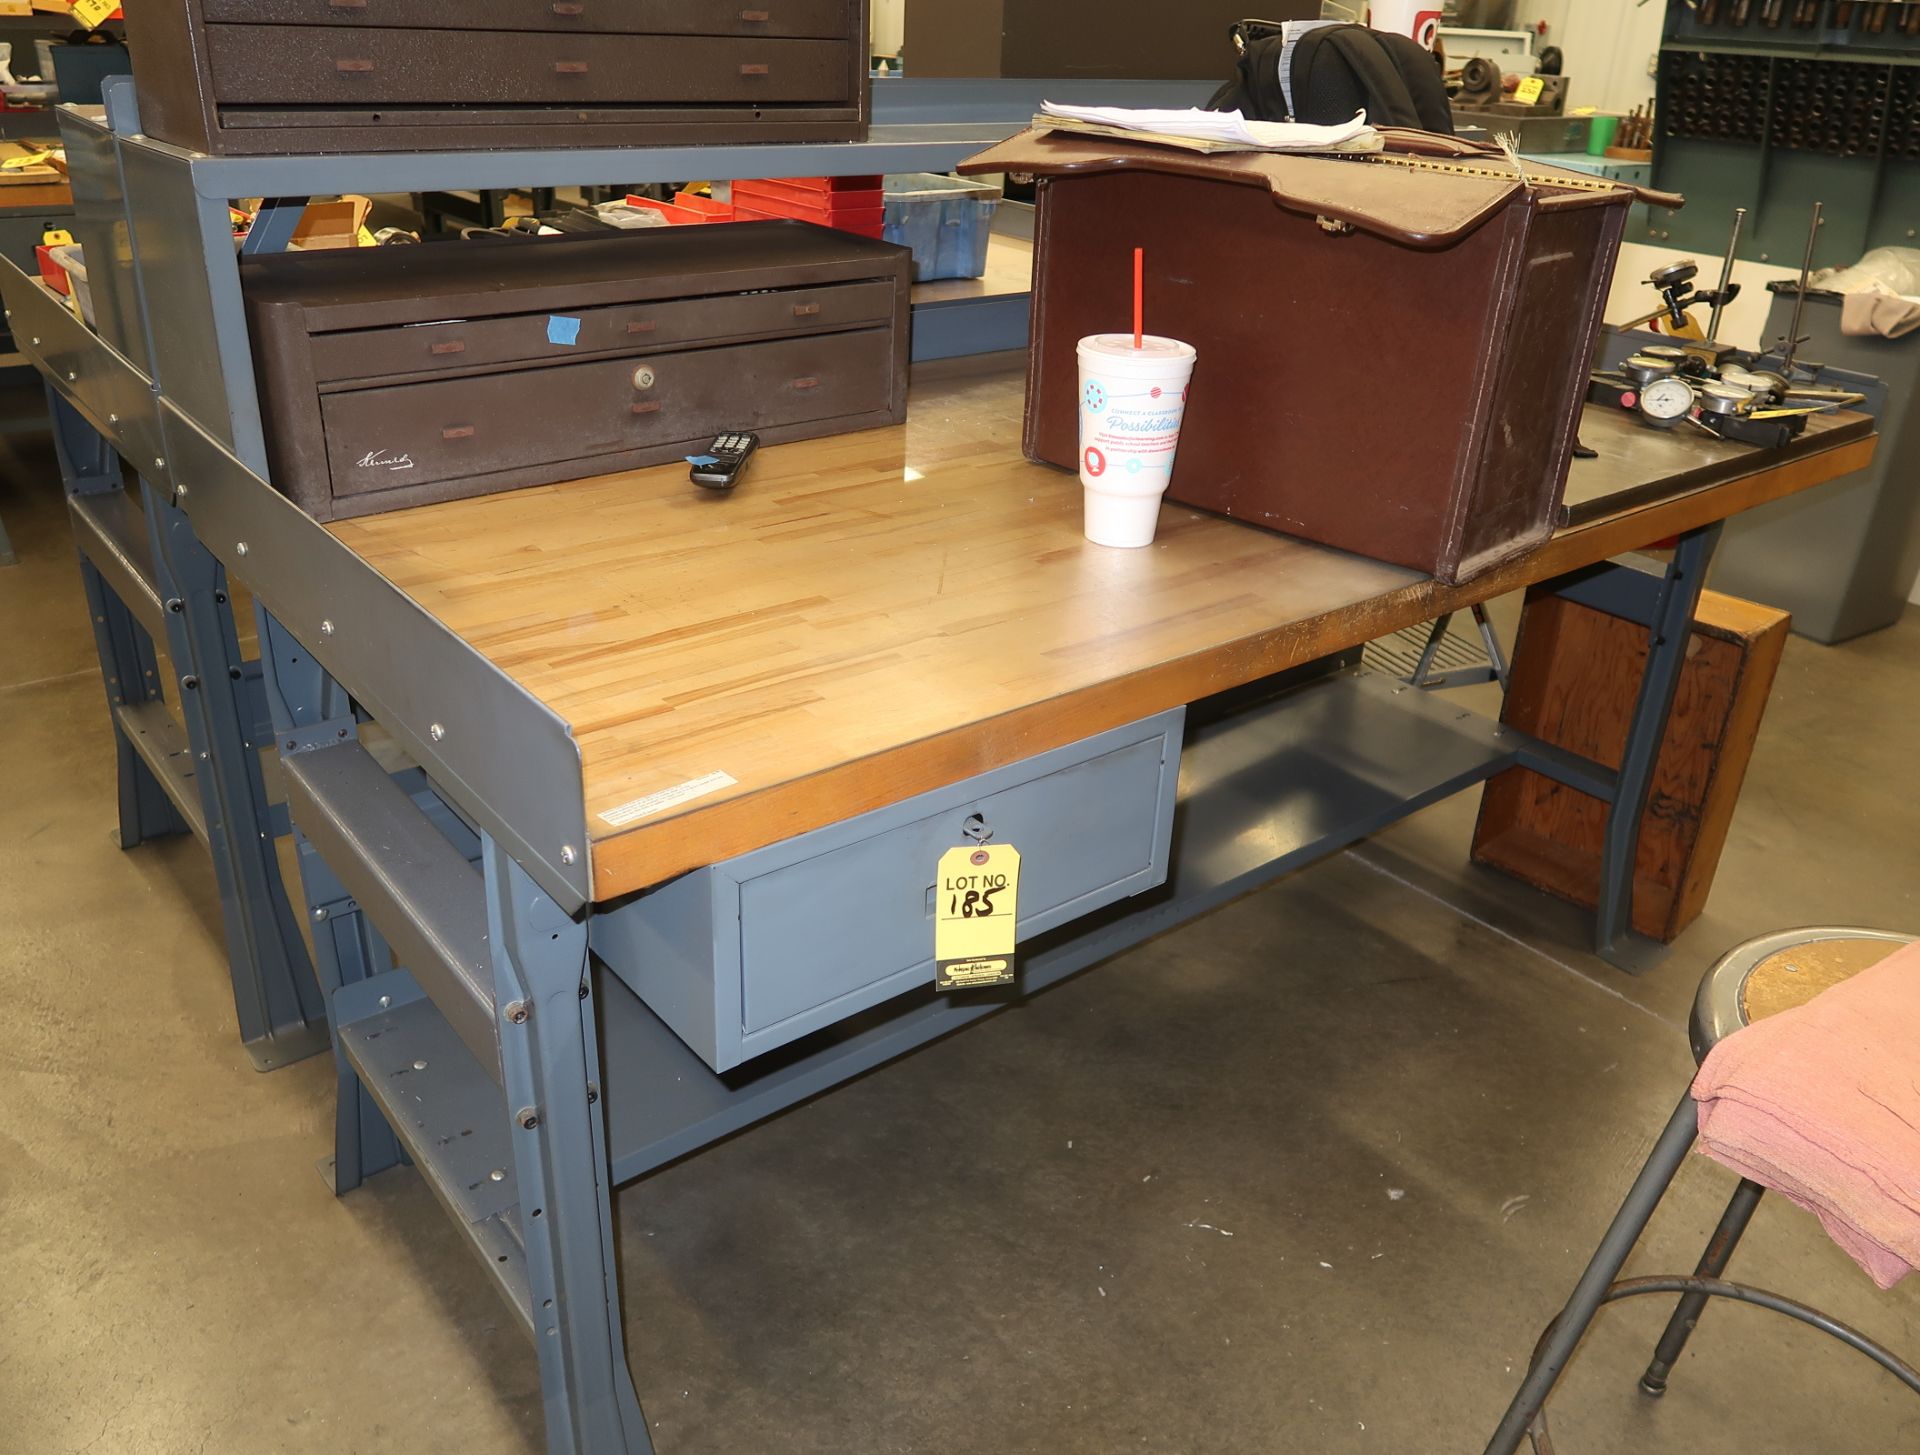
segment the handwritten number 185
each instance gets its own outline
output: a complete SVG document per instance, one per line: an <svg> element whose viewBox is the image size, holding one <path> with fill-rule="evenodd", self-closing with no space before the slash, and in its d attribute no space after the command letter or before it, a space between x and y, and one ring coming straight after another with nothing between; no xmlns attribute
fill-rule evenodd
<svg viewBox="0 0 1920 1455"><path fill-rule="evenodd" d="M992 899L996 889L978 890L970 889L965 892L964 898L958 894L951 896L949 916L962 918L989 917L994 913Z"/></svg>

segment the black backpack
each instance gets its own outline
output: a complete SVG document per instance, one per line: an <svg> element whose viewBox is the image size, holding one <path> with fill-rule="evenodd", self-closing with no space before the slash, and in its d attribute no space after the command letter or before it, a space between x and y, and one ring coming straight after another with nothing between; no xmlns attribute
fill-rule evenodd
<svg viewBox="0 0 1920 1455"><path fill-rule="evenodd" d="M1245 20L1230 28L1239 56L1237 74L1214 95L1206 109L1218 111L1238 110L1253 120L1338 124L1364 109L1371 125L1412 128L1452 135L1451 110L1435 55L1408 37L1378 32L1358 24L1323 25L1298 38L1292 57L1290 83L1294 105L1290 115L1280 81L1279 62L1284 45L1282 27L1276 22Z"/></svg>

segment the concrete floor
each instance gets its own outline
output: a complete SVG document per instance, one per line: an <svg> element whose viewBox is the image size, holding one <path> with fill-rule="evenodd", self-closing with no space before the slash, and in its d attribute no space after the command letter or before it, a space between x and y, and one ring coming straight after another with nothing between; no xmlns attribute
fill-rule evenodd
<svg viewBox="0 0 1920 1455"><path fill-rule="evenodd" d="M714 1452L1476 1452L1689 1072L1682 1015L1702 967L1743 935L1806 920L1918 925L1913 723L1920 710L1920 610L1894 629L1836 650L1792 642L1709 910L1658 970L1631 980L1586 953L1581 915L1464 863L1471 795L618 1194L630 1355L662 1455ZM0 1452L530 1452L543 1448L531 1352L413 1172L402 1169L335 1201L313 1169L329 1148L332 1070L324 1058L258 1076L236 1042L207 857L191 839L116 850L108 722L46 441L18 424L0 436L0 508L22 558L0 580L0 1206ZM1666 1311L1647 1300L1608 1313L1562 1387L1555 1429L1566 1452L1916 1449L1920 1402L1838 1346L1757 1310L1715 1307L1663 1403L1644 1401L1633 1382ZM1920 1287L1880 1296L1804 1214L1764 1205L1735 1271L1815 1301L1911 1354L1920 1348ZM1685 1170L1637 1267L1689 1268L1732 1179L1704 1161Z"/></svg>

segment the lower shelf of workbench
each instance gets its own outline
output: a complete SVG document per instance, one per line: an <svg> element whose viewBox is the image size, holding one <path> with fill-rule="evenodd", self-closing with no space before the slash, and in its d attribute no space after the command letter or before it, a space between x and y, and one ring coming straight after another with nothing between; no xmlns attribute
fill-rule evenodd
<svg viewBox="0 0 1920 1455"><path fill-rule="evenodd" d="M1545 751L1534 741L1445 697L1361 670L1341 668L1264 699L1243 689L1232 706L1196 704L1183 752L1170 875L1165 884L1029 942L1022 953L1020 982L1009 989L939 997L929 985L718 1076L602 964L595 975L612 1181L627 1182L977 1020L1513 765L1520 753ZM497 1083L409 974L396 970L343 989L335 999L335 1029L344 1053L404 1146L512 1304L526 1317L526 1286L504 1100Z"/></svg>
<svg viewBox="0 0 1920 1455"><path fill-rule="evenodd" d="M1019 983L1006 990L940 997L927 986L718 1077L611 973L598 976L608 1114L608 1142L615 1183L630 1180L962 1027L1287 872L1331 853L1511 765L1525 738L1443 697L1364 672L1343 671L1206 721L1196 712L1183 752L1170 875L1166 884L1042 937L1023 950Z"/></svg>

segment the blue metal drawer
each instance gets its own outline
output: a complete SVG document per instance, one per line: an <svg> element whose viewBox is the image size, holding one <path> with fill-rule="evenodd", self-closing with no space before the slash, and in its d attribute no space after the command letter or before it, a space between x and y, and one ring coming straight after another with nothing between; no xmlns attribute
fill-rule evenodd
<svg viewBox="0 0 1920 1455"><path fill-rule="evenodd" d="M965 842L976 815L993 838L1022 851L1018 936L1026 939L1165 881L1185 710L1175 710L684 876L593 918L593 949L708 1065L721 1072L932 980L933 880L941 853Z"/></svg>

